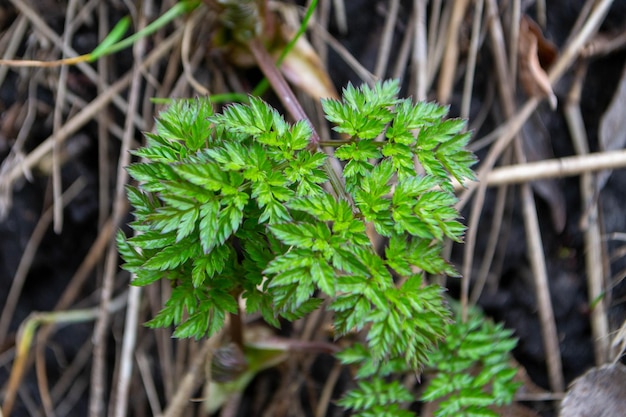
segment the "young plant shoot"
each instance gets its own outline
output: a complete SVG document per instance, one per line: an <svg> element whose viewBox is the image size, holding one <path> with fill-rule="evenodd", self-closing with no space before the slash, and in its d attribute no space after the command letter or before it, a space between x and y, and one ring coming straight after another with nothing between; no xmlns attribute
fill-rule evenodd
<svg viewBox="0 0 626 417"><path fill-rule="evenodd" d="M449 354L439 350L447 336L461 344L466 328L497 341L510 340L510 334L493 325L483 332L477 323L455 323L440 286L426 282L425 274L457 275L453 267L442 258L442 243L447 238L460 243L465 229L454 206L452 177L460 182L473 178L474 155L465 148L470 138L463 120L445 119L448 109L442 105L398 98L399 82L389 80L371 87L345 87L342 100L323 100L323 110L342 137L323 145L332 147L343 171L332 176L328 155L309 141L313 128L305 121L288 124L280 113L258 98L251 97L248 105L232 104L216 115L207 99L177 101L159 116L155 134L147 134L147 145L133 153L142 160L127 168L138 185L127 187L135 218L131 225L136 234L129 239L118 233L118 243L125 269L134 274L133 285L147 285L161 279L169 280L173 293L161 311L147 324L151 327L175 327L174 337L207 338L222 329L229 314L238 323L240 298L248 314L259 313L270 326L301 318L321 307L332 311L335 337L357 333L349 340L360 340L336 355L342 363L354 365L357 388L343 397L340 404L362 416L377 415L399 416L414 415L403 406L416 398L393 374L438 367L434 359L448 360ZM496 371L472 379L472 396L502 374L510 380L505 354L497 357ZM458 392L433 386L424 396L428 400ZM241 327L231 327L231 341L242 344ZM462 415L477 415L489 405L483 401ZM508 353L515 341L499 345ZM445 373L435 383L454 373L444 367Z"/></svg>

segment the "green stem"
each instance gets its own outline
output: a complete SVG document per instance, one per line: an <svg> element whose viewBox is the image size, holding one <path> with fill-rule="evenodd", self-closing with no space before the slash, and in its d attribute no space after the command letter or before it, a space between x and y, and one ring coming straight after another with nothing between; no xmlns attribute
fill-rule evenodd
<svg viewBox="0 0 626 417"><path fill-rule="evenodd" d="M239 348L243 349L244 344L243 335L243 328L241 316L242 313L238 301L237 304L237 313L230 313L230 324L229 328L231 337L231 341L236 344ZM235 295L236 302L239 297L239 291Z"/></svg>

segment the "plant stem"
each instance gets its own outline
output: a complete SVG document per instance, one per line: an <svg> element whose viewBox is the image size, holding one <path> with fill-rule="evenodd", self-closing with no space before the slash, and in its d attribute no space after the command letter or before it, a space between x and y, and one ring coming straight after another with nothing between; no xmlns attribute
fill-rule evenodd
<svg viewBox="0 0 626 417"><path fill-rule="evenodd" d="M314 125L307 115L284 78L275 64L273 59L267 51L259 38L255 38L250 41L248 45L257 63L287 111L296 121L301 120L305 120L311 128L310 148L316 149L320 147L320 137L314 127ZM340 174L334 170L327 158L324 168L329 178L330 183L336 195L349 202L354 208L354 203L348 194L340 178Z"/></svg>
<svg viewBox="0 0 626 417"><path fill-rule="evenodd" d="M229 329L230 331L231 341L236 344L239 348L243 349L243 331L241 315L242 313L238 302L237 305L237 313L230 313L230 324ZM238 301L239 294L237 291L235 298Z"/></svg>
<svg viewBox="0 0 626 417"><path fill-rule="evenodd" d="M312 123L298 101L293 92L280 72L277 68L272 58L258 38L253 38L248 45L258 65L270 83L276 94L291 116L296 120L306 120L312 128L312 135L310 141L312 146L317 147L320 141L320 137L314 128Z"/></svg>

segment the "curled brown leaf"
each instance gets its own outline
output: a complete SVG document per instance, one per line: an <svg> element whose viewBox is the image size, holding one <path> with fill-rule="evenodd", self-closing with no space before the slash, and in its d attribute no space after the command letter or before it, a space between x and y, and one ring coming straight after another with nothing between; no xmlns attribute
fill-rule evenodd
<svg viewBox="0 0 626 417"><path fill-rule="evenodd" d="M519 61L519 76L520 82L525 92L531 96L544 96L548 98L551 108L555 110L557 103L557 99L552 89L546 70L550 65L556 56L556 47L544 38L539 27L528 16L523 16L520 22L520 27L518 47Z"/></svg>

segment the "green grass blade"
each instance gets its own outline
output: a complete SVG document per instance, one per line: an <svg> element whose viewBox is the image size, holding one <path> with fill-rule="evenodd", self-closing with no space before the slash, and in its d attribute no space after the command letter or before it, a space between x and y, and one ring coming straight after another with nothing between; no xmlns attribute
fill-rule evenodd
<svg viewBox="0 0 626 417"><path fill-rule="evenodd" d="M161 16L141 30L128 37L121 41L116 42L125 32L127 28L123 27L124 19L118 23L107 37L103 41L89 56L89 61L92 62L102 56L108 55L117 52L130 46L136 41L141 38L149 35L155 32L179 16L191 11L201 4L199 0L188 0L179 2Z"/></svg>

